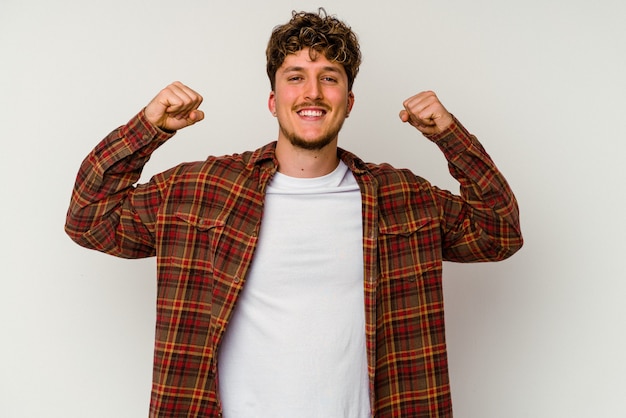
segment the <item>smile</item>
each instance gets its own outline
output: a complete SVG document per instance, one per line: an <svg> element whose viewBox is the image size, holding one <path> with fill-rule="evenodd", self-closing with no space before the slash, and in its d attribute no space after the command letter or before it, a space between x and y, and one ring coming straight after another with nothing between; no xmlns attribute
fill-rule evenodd
<svg viewBox="0 0 626 418"><path fill-rule="evenodd" d="M300 116L307 117L320 117L324 115L326 111L320 110L303 109L297 112Z"/></svg>

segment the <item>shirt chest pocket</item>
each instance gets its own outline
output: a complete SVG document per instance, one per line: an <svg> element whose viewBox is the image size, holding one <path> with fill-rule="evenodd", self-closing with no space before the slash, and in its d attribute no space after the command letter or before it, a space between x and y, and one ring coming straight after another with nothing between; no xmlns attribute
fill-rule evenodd
<svg viewBox="0 0 626 418"><path fill-rule="evenodd" d="M165 238L172 241L171 252L170 250L171 263L175 264L179 263L184 269L205 271L212 271L216 252L219 247L220 240L225 228L227 215L221 208L209 207L192 203L190 204L181 204L177 209L175 215L176 228L172 230L171 236Z"/></svg>
<svg viewBox="0 0 626 418"><path fill-rule="evenodd" d="M424 272L431 270L440 263L440 259L437 255L437 244L440 240L436 221L426 218L409 219L405 218L398 222L388 221L381 221L379 225L378 248L380 280L396 280L414 281L419 279Z"/></svg>

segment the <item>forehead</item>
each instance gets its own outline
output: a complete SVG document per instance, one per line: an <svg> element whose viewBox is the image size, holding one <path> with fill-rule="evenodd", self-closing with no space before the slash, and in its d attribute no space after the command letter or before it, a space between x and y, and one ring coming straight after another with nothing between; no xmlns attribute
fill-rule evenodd
<svg viewBox="0 0 626 418"><path fill-rule="evenodd" d="M310 52L309 48L305 48L294 53L286 56L282 64L278 70L280 72L298 71L313 70L317 70L337 72L341 74L346 75L345 69L342 64L333 61L329 61L323 53L314 51Z"/></svg>

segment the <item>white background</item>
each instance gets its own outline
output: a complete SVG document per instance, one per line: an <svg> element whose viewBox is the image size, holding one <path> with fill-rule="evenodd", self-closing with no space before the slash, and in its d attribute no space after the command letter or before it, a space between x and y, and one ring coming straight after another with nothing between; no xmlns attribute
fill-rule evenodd
<svg viewBox="0 0 626 418"><path fill-rule="evenodd" d="M526 244L516 256L502 263L445 266L447 329L455 416L462 418L543 417L626 417L626 289L624 204L626 107L626 4L621 0L429 1L423 0L372 2L353 0L318 2L305 1L111 0L106 1L2 0L0 7L0 235L0 417L147 417L151 377L154 322L155 270L154 259L128 261L85 250L72 243L62 231L74 177L82 159L101 138L135 114L165 85L179 79L205 96L206 121L179 134L159 150L144 171L144 178L184 161L257 148L277 137L276 122L265 107L270 87L265 74L264 49L272 27L288 20L292 9L312 11L321 6L349 23L360 36L364 61L355 85L356 105L341 134L340 144L366 160L408 167L438 185L458 190L438 149L397 118L403 99L428 88L436 91L444 104L480 139L508 179L519 199Z"/></svg>

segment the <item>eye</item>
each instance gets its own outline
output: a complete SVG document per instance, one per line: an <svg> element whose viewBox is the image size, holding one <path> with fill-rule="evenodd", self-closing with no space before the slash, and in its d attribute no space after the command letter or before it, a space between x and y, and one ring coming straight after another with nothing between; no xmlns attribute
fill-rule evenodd
<svg viewBox="0 0 626 418"><path fill-rule="evenodd" d="M288 81L291 82L297 82L302 80L304 78L301 76L295 75L287 78Z"/></svg>
<svg viewBox="0 0 626 418"><path fill-rule="evenodd" d="M336 83L337 81L337 79L331 76L324 76L323 78L322 76L322 81L324 81L330 83Z"/></svg>

